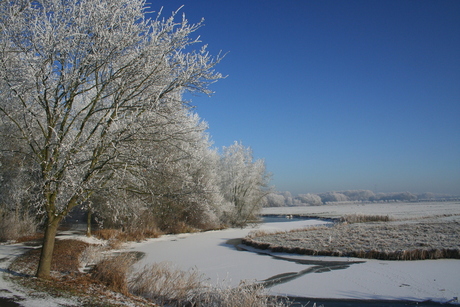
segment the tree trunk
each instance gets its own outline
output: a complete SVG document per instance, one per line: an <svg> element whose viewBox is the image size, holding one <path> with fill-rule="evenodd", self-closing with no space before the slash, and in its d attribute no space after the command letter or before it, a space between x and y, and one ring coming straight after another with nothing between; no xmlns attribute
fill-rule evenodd
<svg viewBox="0 0 460 307"><path fill-rule="evenodd" d="M50 277L51 266L53 250L54 250L55 239L57 231L57 229L62 218L59 216L52 216L52 219L48 218L46 225L43 244L37 272L36 277L44 279L49 279Z"/></svg>
<svg viewBox="0 0 460 307"><path fill-rule="evenodd" d="M92 211L91 207L89 207L87 213L87 228L86 235L87 237L91 237L91 223Z"/></svg>

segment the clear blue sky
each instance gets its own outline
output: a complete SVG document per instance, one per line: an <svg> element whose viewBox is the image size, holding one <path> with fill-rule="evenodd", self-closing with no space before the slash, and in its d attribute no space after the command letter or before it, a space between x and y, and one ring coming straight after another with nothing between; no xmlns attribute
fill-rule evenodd
<svg viewBox="0 0 460 307"><path fill-rule="evenodd" d="M397 192L401 191L445 193L460 195L460 1L436 0L386 1L278 0L212 0L152 0L151 10L158 10L162 5L164 17L182 5L187 19L193 23L205 18L205 26L197 32L215 55L221 50L229 53L216 70L228 76L211 87L216 93L210 98L205 96L193 97L192 104L197 105L197 113L210 124L209 131L216 147L231 145L236 140L252 148L255 157L265 159L267 170L273 174L272 184L280 191L290 191L294 193L317 193L334 190L369 189L378 192Z"/></svg>

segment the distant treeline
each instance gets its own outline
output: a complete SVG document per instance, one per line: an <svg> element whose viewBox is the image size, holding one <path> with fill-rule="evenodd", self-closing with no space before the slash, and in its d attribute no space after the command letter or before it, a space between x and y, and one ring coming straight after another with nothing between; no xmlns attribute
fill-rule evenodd
<svg viewBox="0 0 460 307"><path fill-rule="evenodd" d="M375 193L369 190L347 190L345 191L333 191L317 194L307 193L309 194L300 194L295 197L294 198L290 192L276 192L270 193L267 197L267 207L300 206L311 205L316 206L334 202L397 202L402 201L406 202L411 201L432 201L451 200L456 198L450 195L430 193L415 194L408 192Z"/></svg>

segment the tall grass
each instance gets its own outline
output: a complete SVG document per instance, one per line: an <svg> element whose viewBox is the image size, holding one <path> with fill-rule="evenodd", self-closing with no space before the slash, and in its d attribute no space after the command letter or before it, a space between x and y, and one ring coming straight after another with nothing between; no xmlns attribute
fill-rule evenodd
<svg viewBox="0 0 460 307"><path fill-rule="evenodd" d="M97 263L92 272L92 276L97 280L104 284L109 288L114 291L127 295L129 294L128 287L128 277L131 267L135 263L136 259L134 255L129 253L125 253L112 257L107 257Z"/></svg>
<svg viewBox="0 0 460 307"><path fill-rule="evenodd" d="M136 229L132 229L127 231L123 231L119 229L100 229L93 232L93 235L97 238L108 241L108 246L112 249L117 249L121 248L124 243L130 241L135 241L139 242L146 239L151 238L157 238L163 234L158 228L154 227L148 227L150 228Z"/></svg>
<svg viewBox="0 0 460 307"><path fill-rule="evenodd" d="M150 228L136 229L131 229L127 231L123 231L119 229L100 229L93 232L94 236L97 238L105 240L118 240L123 242L130 241L141 241L148 238L156 238L164 234L158 228L154 227L148 227Z"/></svg>
<svg viewBox="0 0 460 307"><path fill-rule="evenodd" d="M237 287L233 288L229 287L216 287L206 284L204 276L195 269L187 271L182 271L173 267L167 263L163 262L147 266L137 273L130 279L129 286L131 293L141 296L161 305L176 306L226 307L232 307L236 306L249 307L276 306L290 306L287 301L282 302L273 297L267 295L262 285L250 283L242 283Z"/></svg>
<svg viewBox="0 0 460 307"><path fill-rule="evenodd" d="M218 307L231 307L235 306L260 307L270 306L277 307L282 307L291 305L287 299L281 301L279 298L267 295L265 289L262 285L254 283L246 283L242 282L238 287L232 288L228 287L212 288L207 291L200 296L200 300L195 306Z"/></svg>
<svg viewBox="0 0 460 307"><path fill-rule="evenodd" d="M182 271L163 262L154 264L145 267L140 271L134 275L129 284L130 291L134 294L147 298L157 303L162 305L166 303L181 306L184 304L196 301L205 287L203 276L196 270Z"/></svg>

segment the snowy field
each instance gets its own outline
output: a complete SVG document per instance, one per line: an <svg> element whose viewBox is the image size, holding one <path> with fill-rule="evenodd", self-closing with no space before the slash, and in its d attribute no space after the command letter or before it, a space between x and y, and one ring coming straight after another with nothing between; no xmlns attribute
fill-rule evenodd
<svg viewBox="0 0 460 307"><path fill-rule="evenodd" d="M207 277L210 283L233 286L244 280L263 282L272 285L269 291L273 294L313 298L358 299L369 300L398 300L427 301L458 304L455 298L460 296L460 260L449 259L414 261L389 261L349 258L304 256L279 253L269 253L252 249L239 250L235 247L236 239L245 237L249 232L257 229L270 231L294 229L324 223L318 220L298 221L262 224L256 227L241 229L231 229L202 233L166 236L141 243L131 243L130 250L144 252L145 256L137 266L141 267L150 263L166 261L184 270L196 269ZM314 207L268 208L264 209L264 214L287 214L312 215L331 218L353 213L387 215L398 219L411 220L432 217L455 219L460 216L460 203L399 203L358 205L354 204Z"/></svg>
<svg viewBox="0 0 460 307"><path fill-rule="evenodd" d="M317 206L287 207L275 207L263 209L263 214L274 214L314 216L328 218L338 218L345 215L355 214L374 215L389 215L391 218L401 220L418 219L422 218L455 216L460 219L460 201L454 202L412 202L406 203L402 202L384 203L348 203L331 205Z"/></svg>

